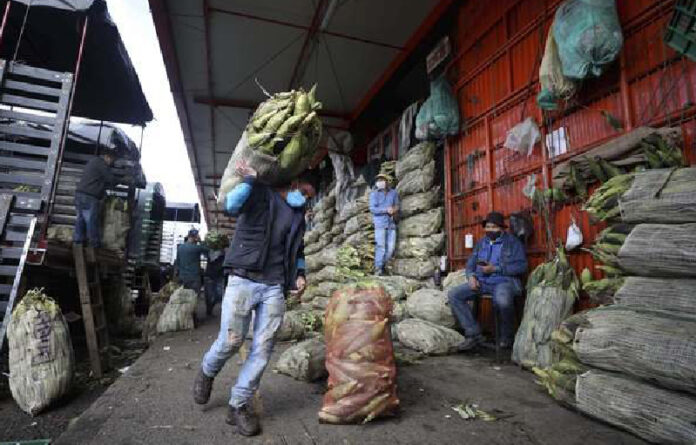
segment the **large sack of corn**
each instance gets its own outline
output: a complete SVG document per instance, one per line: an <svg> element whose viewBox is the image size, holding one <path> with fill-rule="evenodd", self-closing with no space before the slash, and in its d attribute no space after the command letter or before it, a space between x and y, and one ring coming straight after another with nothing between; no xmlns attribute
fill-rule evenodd
<svg viewBox="0 0 696 445"><path fill-rule="evenodd" d="M440 189L438 186L427 191L405 196L400 201L399 207L401 218L407 218L417 214L426 212L438 206L440 198Z"/></svg>
<svg viewBox="0 0 696 445"><path fill-rule="evenodd" d="M107 320L109 332L114 335L130 336L139 334L137 326L134 307L130 289L124 284L126 282L120 281L108 287L105 293L105 312L107 316Z"/></svg>
<svg viewBox="0 0 696 445"><path fill-rule="evenodd" d="M230 242L229 238L226 234L219 232L215 230L209 230L206 235L204 242L205 246L212 250L223 250L228 247Z"/></svg>
<svg viewBox="0 0 696 445"><path fill-rule="evenodd" d="M456 271L450 272L445 278L442 283L443 290L447 293L451 289L460 285L468 283L468 277L465 269Z"/></svg>
<svg viewBox="0 0 696 445"><path fill-rule="evenodd" d="M423 282L394 274L393 276L384 276L374 277L374 279L380 283L393 301L399 301L404 299L409 295L423 287Z"/></svg>
<svg viewBox="0 0 696 445"><path fill-rule="evenodd" d="M35 289L28 292L15 308L7 329L9 356L9 385L13 398L22 410L33 416L67 393L71 385L75 364L69 329L58 305L40 290Z"/></svg>
<svg viewBox="0 0 696 445"><path fill-rule="evenodd" d="M326 347L322 339L315 338L303 341L285 350L278 359L275 369L280 373L287 375L297 380L311 382L325 377L327 373L325 365L326 355Z"/></svg>
<svg viewBox="0 0 696 445"><path fill-rule="evenodd" d="M572 347L579 361L584 364L641 378L665 387L696 394L696 317L685 315L638 309L631 309L618 306L610 306L593 309L575 316L583 318L576 330Z"/></svg>
<svg viewBox="0 0 696 445"><path fill-rule="evenodd" d="M422 237L406 237L399 239L396 249L396 256L399 258L415 258L424 259L440 255L443 251L445 247L445 233L438 233L433 235Z"/></svg>
<svg viewBox="0 0 696 445"><path fill-rule="evenodd" d="M576 392L577 408L580 412L628 431L650 442L660 444L696 444L696 400L693 396L660 388L649 384L617 374L595 370L591 370L577 377Z"/></svg>
<svg viewBox="0 0 696 445"><path fill-rule="evenodd" d="M321 422L337 424L367 422L379 416L392 413L400 404L396 394L396 370L389 326L389 320L392 310L392 301L380 285L371 281L364 281L345 286L334 294L327 309L325 324L325 337L327 350L326 365L329 374L328 387L319 416Z"/></svg>
<svg viewBox="0 0 696 445"><path fill-rule="evenodd" d="M550 261L539 265L531 274L527 283L527 295L522 319L514 341L512 360L526 368L539 367L545 368L552 364L552 350L551 335L571 312L575 301L578 297L579 289L579 282L563 248L559 247L555 257Z"/></svg>
<svg viewBox="0 0 696 445"><path fill-rule="evenodd" d="M189 289L179 288L173 293L165 307L157 323L157 333L162 333L194 329L194 322L193 318L197 301L197 296L195 292Z"/></svg>
<svg viewBox="0 0 696 445"><path fill-rule="evenodd" d="M339 213L338 222L343 222L361 213L369 213L369 189L356 199L352 201L347 202L343 207Z"/></svg>
<svg viewBox="0 0 696 445"><path fill-rule="evenodd" d="M316 111L322 107L315 97L316 85L308 93L303 90L278 93L259 105L242 135L224 171L218 196L218 205L223 205L227 193L243 179L236 174L236 166L239 161L243 161L256 170L260 181L273 185L286 183L298 176L305 170L315 153L321 135L322 125Z"/></svg>
<svg viewBox="0 0 696 445"><path fill-rule="evenodd" d="M454 352L459 344L465 340L464 336L453 330L428 321L415 318L410 318L402 321L396 325L396 332L400 343L409 348L431 355L443 355Z"/></svg>
<svg viewBox="0 0 696 445"><path fill-rule="evenodd" d="M326 281L330 281L335 282L339 281L339 274L337 266L326 266L319 270L320 271L310 273L306 276L309 283L317 283Z"/></svg>
<svg viewBox="0 0 696 445"><path fill-rule="evenodd" d="M146 319L143 326L142 339L148 342L152 342L156 338L158 322L167 303L174 292L181 286L171 280L161 288L158 293L153 294Z"/></svg>
<svg viewBox="0 0 696 445"><path fill-rule="evenodd" d="M418 169L405 174L396 187L396 189L400 197L405 197L413 194L426 192L432 188L435 180L435 162L432 161Z"/></svg>
<svg viewBox="0 0 696 445"><path fill-rule="evenodd" d="M305 328L303 316L305 312L300 310L291 310L285 312L281 326L276 334L275 339L278 341L285 341L302 339L305 333Z"/></svg>
<svg viewBox="0 0 696 445"><path fill-rule="evenodd" d="M444 219L444 208L437 208L424 213L418 214L402 220L398 223L398 234L400 238L409 237L422 237L432 235L438 233L442 227Z"/></svg>
<svg viewBox="0 0 696 445"><path fill-rule="evenodd" d="M74 226L64 225L51 225L47 230L46 237L48 240L66 244L72 243L74 230Z"/></svg>
<svg viewBox="0 0 696 445"><path fill-rule="evenodd" d="M436 269L436 259L430 259L402 258L397 258L392 260L390 265L387 266L391 273L415 279L426 279L432 277Z"/></svg>
<svg viewBox="0 0 696 445"><path fill-rule="evenodd" d="M613 296L610 302L625 307L666 311L683 314L696 315L696 279L653 278L645 277L626 277L623 284Z"/></svg>
<svg viewBox="0 0 696 445"><path fill-rule="evenodd" d="M687 224L640 224L631 231L622 246L618 254L618 265L629 274L641 276L670 277L696 277L696 222Z"/></svg>
<svg viewBox="0 0 696 445"><path fill-rule="evenodd" d="M362 212L350 218L346 221L344 231L343 233L347 236L351 235L373 225L372 215L367 212Z"/></svg>
<svg viewBox="0 0 696 445"><path fill-rule="evenodd" d="M448 303L448 295L441 291L433 289L421 289L411 294L407 300L407 305L408 313L413 317L428 321L444 327L451 328L455 328L455 320Z"/></svg>
<svg viewBox="0 0 696 445"><path fill-rule="evenodd" d="M102 229L102 244L105 249L116 252L124 252L130 228L130 214L127 201L121 198L111 196L106 198L103 210Z"/></svg>
<svg viewBox="0 0 696 445"><path fill-rule="evenodd" d="M662 169L648 170L636 174L630 188L621 196L619 203L622 221L629 223L696 223L696 168L682 168L680 169Z"/></svg>
<svg viewBox="0 0 696 445"><path fill-rule="evenodd" d="M396 163L395 170L395 177L400 181L404 178L406 174L412 171L421 169L424 165L428 165L433 160L436 147L433 142L423 142L413 147Z"/></svg>

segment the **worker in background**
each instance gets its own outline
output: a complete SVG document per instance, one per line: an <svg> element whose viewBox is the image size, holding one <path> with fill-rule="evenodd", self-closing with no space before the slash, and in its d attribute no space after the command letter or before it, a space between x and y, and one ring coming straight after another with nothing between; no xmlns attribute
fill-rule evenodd
<svg viewBox="0 0 696 445"><path fill-rule="evenodd" d="M106 151L100 156L95 156L86 165L75 191L75 206L77 215L73 237L73 243L78 244L84 244L86 239L91 247L101 248L101 214L102 202L107 188L115 186L117 181L111 168L116 160L115 153L111 151Z"/></svg>
<svg viewBox="0 0 696 445"><path fill-rule="evenodd" d="M225 278L223 265L225 256L226 249L222 250L210 250L208 254L208 259L205 271L204 279L205 283L206 311L208 316L212 315L213 308L216 304L221 302L224 291L224 286Z"/></svg>
<svg viewBox="0 0 696 445"><path fill-rule="evenodd" d="M390 187L391 179L387 174L377 174L375 186L370 195L369 200L369 207L372 214L375 231L375 275L383 275L385 266L392 257L395 251L397 235L396 219L399 211L399 199L397 191Z"/></svg>
<svg viewBox="0 0 696 445"><path fill-rule="evenodd" d="M187 289L194 290L197 294L200 292L202 284L201 275L201 255L207 255L209 250L206 246L200 245L200 238L198 230L192 228L188 233L183 244L177 245L177 256L174 264L175 268L175 274L179 282Z"/></svg>
<svg viewBox="0 0 696 445"><path fill-rule="evenodd" d="M314 189L310 184L300 181L275 189L256 181L256 171L243 162L236 164L236 172L245 179L225 196L225 213L237 218L235 233L224 262L225 269L230 275L223 300L219 335L204 357L193 387L195 403L202 404L208 403L214 378L245 340L253 312L255 317L251 352L243 364L231 393L227 422L237 427L237 432L248 437L260 433L259 418L252 405L252 398L259 385L262 375L270 359L274 344L274 338L282 323L285 310L285 293L295 289L301 292L305 287L303 245L305 226L304 210L306 201L314 196Z"/></svg>
<svg viewBox="0 0 696 445"><path fill-rule="evenodd" d="M514 298L522 293L522 285L520 277L527 272L528 266L524 247L518 238L504 231L506 227L503 215L497 212L490 212L484 221L485 237L478 242L467 262L466 271L469 282L453 288L448 293L449 304L454 316L465 333L467 339L458 346L459 351L469 351L481 344L483 340L480 327L473 315L468 302L484 294L491 295L494 309L500 312L500 347L508 348L512 347L514 332Z"/></svg>

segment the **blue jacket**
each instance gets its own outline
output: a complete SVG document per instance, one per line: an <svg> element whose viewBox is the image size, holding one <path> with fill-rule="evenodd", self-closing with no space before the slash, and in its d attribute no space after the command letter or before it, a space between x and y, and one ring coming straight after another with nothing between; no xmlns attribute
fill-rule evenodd
<svg viewBox="0 0 696 445"><path fill-rule="evenodd" d="M520 277L528 271L528 265L525 250L523 244L514 235L504 232L501 236L502 246L499 267L495 274L499 276L508 277L515 285L519 291L523 290ZM482 261L487 261L489 257L490 243L489 238L485 237L476 244L472 253L467 262L466 268L467 274L472 275L481 276L477 262Z"/></svg>
<svg viewBox="0 0 696 445"><path fill-rule="evenodd" d="M369 208L373 216L373 220L375 229L383 229L387 228L395 230L396 226L393 216L390 216L387 212L388 207L399 207L399 201L398 192L394 189L389 189L386 193L381 190L375 189L370 193L369 202Z"/></svg>

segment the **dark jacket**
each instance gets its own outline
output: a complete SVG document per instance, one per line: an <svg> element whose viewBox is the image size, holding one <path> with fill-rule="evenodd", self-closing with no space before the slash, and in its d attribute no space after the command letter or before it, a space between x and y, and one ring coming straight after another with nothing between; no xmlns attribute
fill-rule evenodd
<svg viewBox="0 0 696 445"><path fill-rule="evenodd" d="M524 247L518 238L506 232L501 235L502 244L499 274L510 278L516 286L518 291L522 291L522 285L520 277L527 272L528 266L526 255ZM485 237L476 244L472 253L467 262L466 268L467 274L472 275L476 274L477 264L478 261L486 261L486 258L481 258L480 254L485 248L485 243L490 242Z"/></svg>
<svg viewBox="0 0 696 445"><path fill-rule="evenodd" d="M251 185L251 190L243 205L237 210L227 212L231 216L237 218L234 236L224 262L224 268L229 271L240 269L253 272L259 272L263 271L268 256L268 252L271 240L271 227L275 221L277 209L272 194L276 192L269 187L259 183L250 183L248 181L236 187L241 187ZM304 268L303 239L305 227L304 209L293 209L292 221L287 243L284 261L285 279L284 289L289 290L295 288L295 282L298 275L304 275Z"/></svg>
<svg viewBox="0 0 696 445"><path fill-rule="evenodd" d="M107 188L116 185L117 181L111 169L102 158L97 156L90 160L86 165L84 169L80 180L76 188L76 192L78 192L89 195L98 199L102 199Z"/></svg>

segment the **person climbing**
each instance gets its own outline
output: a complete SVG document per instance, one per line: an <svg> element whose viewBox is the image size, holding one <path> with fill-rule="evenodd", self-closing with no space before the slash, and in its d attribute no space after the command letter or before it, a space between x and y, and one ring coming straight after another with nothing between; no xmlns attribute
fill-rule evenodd
<svg viewBox="0 0 696 445"><path fill-rule="evenodd" d="M84 244L86 239L91 247L100 248L102 243L101 232L101 218L102 202L107 188L115 186L118 182L111 168L116 158L114 151L106 151L100 156L96 156L87 163L75 191L75 205L77 217L73 237L73 244Z"/></svg>
<svg viewBox="0 0 696 445"><path fill-rule="evenodd" d="M387 174L378 174L376 178L375 188L371 192L369 198L369 209L373 216L373 221L375 232L375 275L383 275L385 266L392 257L395 251L397 235L396 218L399 211L399 199L398 192L390 187L391 179Z"/></svg>
<svg viewBox="0 0 696 445"><path fill-rule="evenodd" d="M459 351L469 351L481 344L483 340L480 327L473 315L468 302L485 294L492 295L494 310L498 310L500 315L500 347L508 348L512 347L514 332L514 298L522 293L521 276L526 273L528 266L524 247L517 237L504 231L506 227L503 215L498 212L490 212L483 223L486 236L477 243L467 262L466 271L468 282L451 289L448 294L449 305L454 316L466 335L466 340L457 346Z"/></svg>
<svg viewBox="0 0 696 445"><path fill-rule="evenodd" d="M238 433L247 436L257 435L261 430L259 418L252 405L252 397L257 389L274 347L274 338L282 323L285 310L285 293L295 289L301 292L306 286L304 273L303 238L305 227L304 209L306 201L314 196L314 188L306 181L296 181L280 188L273 188L256 181L257 173L243 161L236 164L236 172L245 179L225 196L225 213L237 218L235 233L223 265L230 275L223 299L219 335L204 356L192 390L196 404L205 404L209 400L214 379L231 356L236 353L246 338L252 316L254 314L253 339L251 350L240 371L230 396L227 423L236 425Z"/></svg>

